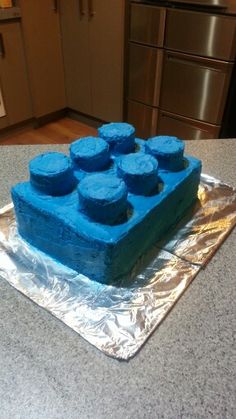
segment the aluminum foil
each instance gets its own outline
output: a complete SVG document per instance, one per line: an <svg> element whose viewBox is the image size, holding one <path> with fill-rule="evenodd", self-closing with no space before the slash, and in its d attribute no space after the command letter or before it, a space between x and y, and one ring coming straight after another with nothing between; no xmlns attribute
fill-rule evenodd
<svg viewBox="0 0 236 419"><path fill-rule="evenodd" d="M126 360L135 355L140 348L163 319L199 271L207 262L236 224L236 193L233 188L207 175L203 175L199 189L199 200L191 212L164 241L155 246L139 260L130 276L125 278L113 287L96 283L88 278L67 268L28 244L18 235L15 220L13 207L11 203L0 210L0 276L6 280L14 287L62 321L107 355L120 359Z"/></svg>
<svg viewBox="0 0 236 419"><path fill-rule="evenodd" d="M162 248L191 263L202 266L206 265L217 249L227 236L236 223L236 190L230 186L208 175L203 174L201 177L201 182L198 193L198 201L190 214L181 221L176 227L159 245Z"/></svg>

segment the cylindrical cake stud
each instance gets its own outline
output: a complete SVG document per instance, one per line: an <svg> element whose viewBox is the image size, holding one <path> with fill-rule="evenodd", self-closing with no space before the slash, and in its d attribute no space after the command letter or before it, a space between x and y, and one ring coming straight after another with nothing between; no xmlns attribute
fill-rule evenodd
<svg viewBox="0 0 236 419"><path fill-rule="evenodd" d="M111 151L115 154L125 154L133 152L135 148L135 128L131 125L127 123L110 123L101 126L98 130L99 137L104 139L110 146Z"/></svg>
<svg viewBox="0 0 236 419"><path fill-rule="evenodd" d="M105 224L113 224L119 220L123 214L125 214L127 207L127 189L123 180L108 174L92 174L85 177L80 183L78 187L79 203L79 209L93 220Z"/></svg>
<svg viewBox="0 0 236 419"><path fill-rule="evenodd" d="M154 156L158 160L159 168L169 171L178 171L184 169L184 157L183 159L184 151L184 142L176 137L168 136L159 136L148 139L145 144L146 152Z"/></svg>
<svg viewBox="0 0 236 419"><path fill-rule="evenodd" d="M150 155L142 153L132 153L125 156L122 156L118 164L118 175L122 177L126 184L129 191L135 194L142 195L148 195L154 190L158 183L158 164L156 159Z"/></svg>
<svg viewBox="0 0 236 419"><path fill-rule="evenodd" d="M31 185L40 191L44 193L49 195L58 196L63 195L69 193L73 190L76 185L76 181L73 175L72 165L70 160L65 154L57 152L49 152L40 155L31 160L29 164L30 178Z"/></svg>
<svg viewBox="0 0 236 419"><path fill-rule="evenodd" d="M108 166L110 159L109 145L102 139L95 137L85 137L73 142L70 146L70 152L71 158L76 166L77 166L81 169L89 172L102 170Z"/></svg>

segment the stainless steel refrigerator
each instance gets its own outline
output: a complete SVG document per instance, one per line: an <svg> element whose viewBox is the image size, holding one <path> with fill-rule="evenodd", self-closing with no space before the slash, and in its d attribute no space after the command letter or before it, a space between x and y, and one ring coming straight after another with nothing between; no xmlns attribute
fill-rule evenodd
<svg viewBox="0 0 236 419"><path fill-rule="evenodd" d="M152 135L163 134L175 135L187 139L215 138L219 137L228 96L236 50L236 3L229 0L206 0L178 1L172 0L168 2L130 2L128 64L127 120L136 125L139 135L145 138Z"/></svg>

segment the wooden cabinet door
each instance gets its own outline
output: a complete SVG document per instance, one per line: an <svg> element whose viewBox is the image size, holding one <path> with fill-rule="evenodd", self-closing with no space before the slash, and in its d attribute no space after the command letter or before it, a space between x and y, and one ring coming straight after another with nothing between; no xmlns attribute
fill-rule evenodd
<svg viewBox="0 0 236 419"><path fill-rule="evenodd" d="M0 129L2 129L8 126L9 124L8 118L6 114L5 103L4 105L3 96L2 90L3 91L2 87L2 83L0 79L0 109L1 113L0 120Z"/></svg>
<svg viewBox="0 0 236 419"><path fill-rule="evenodd" d="M62 53L59 16L58 3L53 0L20 0L20 4L22 17L22 22L29 73L34 112L34 116L39 117L65 108L65 97L64 74Z"/></svg>
<svg viewBox="0 0 236 419"><path fill-rule="evenodd" d="M74 110L91 115L92 113L92 104L90 74L90 64L89 57L90 53L88 39L88 5L87 0L62 0L60 3L61 27L62 31L63 49L65 72L65 79L67 102L68 107Z"/></svg>
<svg viewBox="0 0 236 419"><path fill-rule="evenodd" d="M15 124L28 119L32 117L32 112L31 101L28 82L26 65L21 30L19 22L0 23L0 30L2 41L2 54L0 57L0 74L3 99L7 115L7 119L5 118L9 125Z"/></svg>
<svg viewBox="0 0 236 419"><path fill-rule="evenodd" d="M89 35L90 57L92 97L92 114L96 117L108 121L117 121L122 120L123 115L123 66L124 44L124 19L125 0L88 0L89 8Z"/></svg>

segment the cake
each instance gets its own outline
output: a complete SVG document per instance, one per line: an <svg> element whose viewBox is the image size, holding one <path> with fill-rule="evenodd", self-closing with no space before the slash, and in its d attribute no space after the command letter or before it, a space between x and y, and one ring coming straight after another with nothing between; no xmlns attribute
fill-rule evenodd
<svg viewBox="0 0 236 419"><path fill-rule="evenodd" d="M114 283L121 277L130 272L141 255L167 233L181 219L196 200L202 163L196 158L184 155L184 142L175 137L161 136L151 138L145 141L136 138L134 127L126 123L109 123L98 128L98 137L85 137L70 144L70 156L56 152L47 152L36 157L29 163L30 181L15 185L12 189L12 195L19 234L29 243L65 265L93 280L103 283Z"/></svg>

